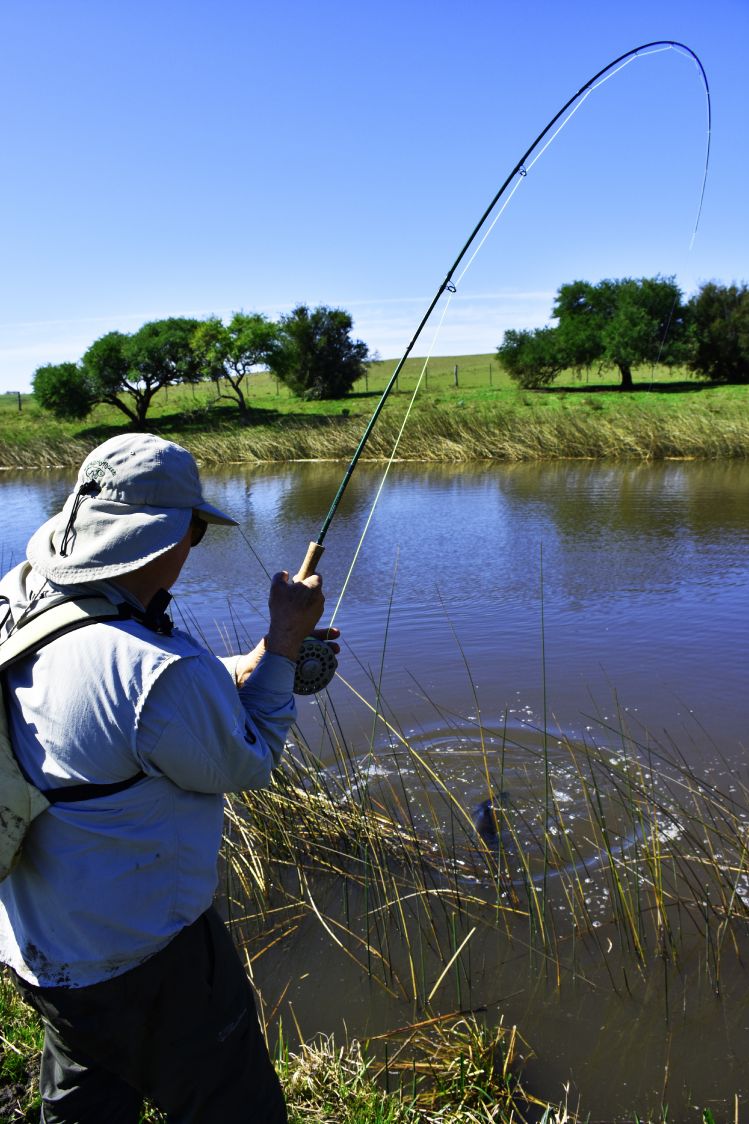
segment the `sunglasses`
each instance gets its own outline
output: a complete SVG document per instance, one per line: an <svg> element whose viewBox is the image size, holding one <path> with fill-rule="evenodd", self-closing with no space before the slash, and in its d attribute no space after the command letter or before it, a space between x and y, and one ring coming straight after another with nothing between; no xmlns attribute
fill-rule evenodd
<svg viewBox="0 0 749 1124"><path fill-rule="evenodd" d="M206 532L208 524L204 519L200 518L197 514L193 513L191 523L191 547L197 546L202 540Z"/></svg>

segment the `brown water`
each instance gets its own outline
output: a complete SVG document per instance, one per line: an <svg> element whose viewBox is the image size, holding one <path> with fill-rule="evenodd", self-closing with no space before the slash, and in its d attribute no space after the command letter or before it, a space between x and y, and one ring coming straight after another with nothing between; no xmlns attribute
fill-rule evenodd
<svg viewBox="0 0 749 1124"><path fill-rule="evenodd" d="M574 819L581 789L566 746L594 744L616 761L624 725L639 742L686 763L691 773L737 799L736 816L745 819L749 579L749 465L674 463L651 466L604 466L577 462L538 466L429 468L400 465L391 470L336 618L345 638L340 673L371 702L378 682L392 720L414 748L428 755L467 808L487 794L481 737L496 781L499 767L521 824L533 802L543 800L545 753L556 792L585 848L583 818ZM467 974L459 1002L487 1008L487 1018L516 1022L536 1053L526 1072L535 1092L559 1100L565 1082L595 1120L628 1119L668 1101L673 1121L699 1118L692 1106L711 1107L717 1119L733 1117L733 1096L749 1097L746 932L738 922L716 994L702 935L683 942L678 970L664 971L651 949L640 968L633 968L609 923L612 904L591 874L590 916L604 934L609 964L603 970L599 947L564 954L561 975L498 929L471 941L472 971ZM204 475L208 497L235 515L267 570L296 568L317 532L340 480L340 465L309 464L228 470ZM286 997L305 1034L346 1028L352 1036L387 1029L415 1012L393 1009L390 999L346 958L336 955L323 931L308 921L258 975L268 1006L293 977ZM216 649L261 635L266 581L259 563L237 532L214 528L192 555L177 591L176 612L194 627L196 622ZM392 766L418 806L425 779L381 727L373 732L372 713L338 680L329 692L349 748L383 787ZM71 474L4 474L0 480L5 507L3 563L18 561L30 532L63 504ZM382 473L361 464L328 535L322 569L331 611L341 590ZM300 727L324 754L321 698L300 700ZM444 998L444 1010L459 1001L454 992Z"/></svg>

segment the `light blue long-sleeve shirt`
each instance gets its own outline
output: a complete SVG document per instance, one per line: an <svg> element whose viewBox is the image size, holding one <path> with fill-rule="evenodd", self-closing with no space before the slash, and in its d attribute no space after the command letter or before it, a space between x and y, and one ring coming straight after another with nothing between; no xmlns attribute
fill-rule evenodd
<svg viewBox="0 0 749 1124"><path fill-rule="evenodd" d="M145 779L120 793L87 801L55 804L31 825L18 866L0 888L0 958L28 981L42 986L84 986L120 974L149 958L210 905L215 892L223 813L223 793L266 786L295 716L292 661L267 652L243 687L235 687L232 661L222 662L183 633L159 637L136 621L97 623L63 636L8 672L11 730L15 750L32 782L43 788L88 782L107 783L123 780L143 769Z"/></svg>

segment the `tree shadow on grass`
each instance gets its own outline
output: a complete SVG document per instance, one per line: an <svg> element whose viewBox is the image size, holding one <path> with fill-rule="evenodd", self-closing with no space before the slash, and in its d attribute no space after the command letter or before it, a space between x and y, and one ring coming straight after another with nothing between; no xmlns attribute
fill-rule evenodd
<svg viewBox="0 0 749 1124"><path fill-rule="evenodd" d="M311 414L280 411L274 409L250 407L243 415L237 408L230 405L212 405L147 416L143 427L128 421L123 413L121 424L115 421L89 426L78 431L77 436L84 440L92 440L101 443L111 437L124 432L151 432L166 438L176 435L205 434L256 426L267 426L282 423L287 428L319 428L347 423L348 414Z"/></svg>
<svg viewBox="0 0 749 1124"><path fill-rule="evenodd" d="M690 380L670 381L657 381L635 380L632 389L624 388L618 384L558 384L529 391L543 396L558 393L574 395L586 395L604 393L621 393L627 395L637 392L649 392L683 394L692 394L715 388L723 384L707 381L694 382Z"/></svg>
<svg viewBox="0 0 749 1124"><path fill-rule="evenodd" d="M378 390L349 391L345 398L354 400L359 399L377 399L381 398L384 388L384 387Z"/></svg>

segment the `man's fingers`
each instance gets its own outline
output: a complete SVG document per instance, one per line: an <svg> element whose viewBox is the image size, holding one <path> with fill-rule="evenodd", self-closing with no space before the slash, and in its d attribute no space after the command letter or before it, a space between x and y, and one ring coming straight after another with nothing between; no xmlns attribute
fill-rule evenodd
<svg viewBox="0 0 749 1124"><path fill-rule="evenodd" d="M322 577L318 574L312 574L303 579L295 578L289 582L289 572L284 570L274 574L272 578L272 584L278 585L280 584L299 585L303 585L312 590L322 589Z"/></svg>
<svg viewBox="0 0 749 1124"><path fill-rule="evenodd" d="M321 627L313 630L313 635L317 638L327 641L337 639L340 635L340 630L335 627Z"/></svg>
<svg viewBox="0 0 749 1124"><path fill-rule="evenodd" d="M311 635L327 643L333 653L340 654L340 646L336 641L340 634L340 630L335 627L321 628L317 628L312 631Z"/></svg>

